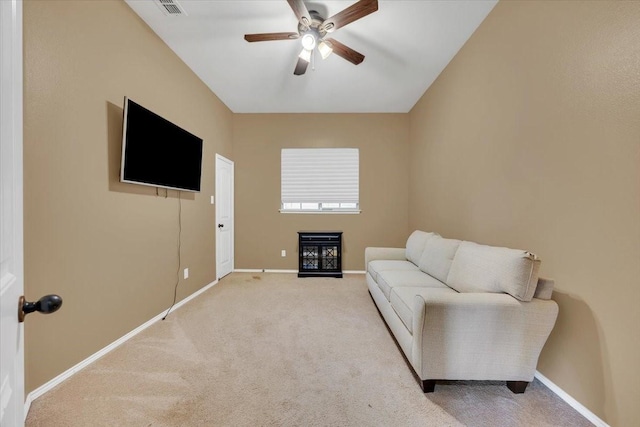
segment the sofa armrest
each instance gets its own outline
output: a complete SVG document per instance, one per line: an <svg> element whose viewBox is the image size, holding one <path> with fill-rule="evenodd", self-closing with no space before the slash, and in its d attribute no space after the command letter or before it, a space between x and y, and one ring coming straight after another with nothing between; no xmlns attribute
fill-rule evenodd
<svg viewBox="0 0 640 427"><path fill-rule="evenodd" d="M369 262L375 260L406 260L406 248L397 248L375 247L366 247L365 250L365 271Z"/></svg>
<svg viewBox="0 0 640 427"><path fill-rule="evenodd" d="M552 294L555 283L553 279L548 279L539 277L537 283L536 289L534 294L534 298L537 298L547 300L551 299Z"/></svg>
<svg viewBox="0 0 640 427"><path fill-rule="evenodd" d="M413 326L414 338L412 357L422 379L442 379L480 380L489 378L498 380L531 381L534 375L539 355L556 321L558 310L556 301L535 299L529 302L519 301L507 294L491 293L460 293L422 292L414 298Z"/></svg>

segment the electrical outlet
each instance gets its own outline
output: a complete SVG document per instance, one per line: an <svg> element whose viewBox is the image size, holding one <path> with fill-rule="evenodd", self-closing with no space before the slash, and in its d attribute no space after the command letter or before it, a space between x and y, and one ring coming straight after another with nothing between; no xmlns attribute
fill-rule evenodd
<svg viewBox="0 0 640 427"><path fill-rule="evenodd" d="M188 279L189 275L189 270L190 269L186 268L184 270L184 279Z"/></svg>
<svg viewBox="0 0 640 427"><path fill-rule="evenodd" d="M210 204L212 204L213 206L214 202L214 196L212 195L210 200Z"/></svg>
<svg viewBox="0 0 640 427"><path fill-rule="evenodd" d="M281 250L281 257L286 257L286 250Z"/></svg>

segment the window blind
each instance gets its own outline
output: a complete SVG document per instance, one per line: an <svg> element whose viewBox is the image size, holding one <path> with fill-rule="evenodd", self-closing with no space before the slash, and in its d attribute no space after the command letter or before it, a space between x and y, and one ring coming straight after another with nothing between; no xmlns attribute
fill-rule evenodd
<svg viewBox="0 0 640 427"><path fill-rule="evenodd" d="M359 150L350 148L306 148L304 149L282 149L281 156L281 189L282 203L359 203Z"/></svg>

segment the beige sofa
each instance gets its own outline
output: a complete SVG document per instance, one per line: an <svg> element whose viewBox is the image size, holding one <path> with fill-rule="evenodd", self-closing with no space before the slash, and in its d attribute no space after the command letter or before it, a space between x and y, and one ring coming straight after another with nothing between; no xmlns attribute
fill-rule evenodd
<svg viewBox="0 0 640 427"><path fill-rule="evenodd" d="M533 254L520 250L482 245L471 242L444 238L435 233L416 231L407 239L406 248L380 248L370 247L365 250L366 278L370 294L409 363L419 378L424 392L433 392L436 380L487 380L506 381L509 389L516 393L523 393L529 382L533 380L539 355L556 321L558 305L550 299L554 283L550 280L538 278L540 260Z"/></svg>

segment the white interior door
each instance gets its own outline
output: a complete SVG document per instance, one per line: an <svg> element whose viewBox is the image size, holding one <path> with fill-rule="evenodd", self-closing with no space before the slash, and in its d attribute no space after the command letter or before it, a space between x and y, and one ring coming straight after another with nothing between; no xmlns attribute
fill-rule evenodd
<svg viewBox="0 0 640 427"><path fill-rule="evenodd" d="M234 201L233 197L234 189L234 163L220 155L216 154L216 248L216 272L219 279L232 272L234 267L234 223L233 219L234 211Z"/></svg>
<svg viewBox="0 0 640 427"><path fill-rule="evenodd" d="M0 404L0 426L14 427L24 425L24 376L23 327L18 321L18 301L23 292L23 267L22 146L22 5L21 0L0 0L0 215Z"/></svg>

